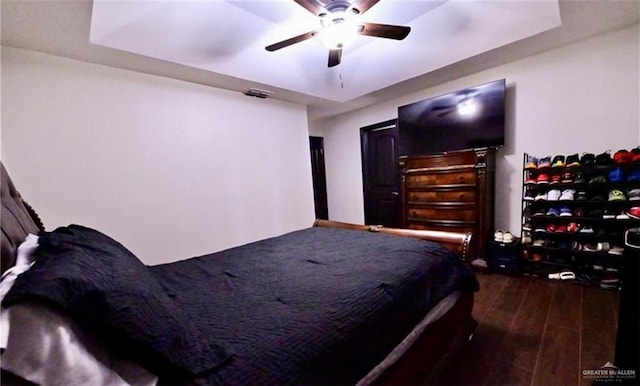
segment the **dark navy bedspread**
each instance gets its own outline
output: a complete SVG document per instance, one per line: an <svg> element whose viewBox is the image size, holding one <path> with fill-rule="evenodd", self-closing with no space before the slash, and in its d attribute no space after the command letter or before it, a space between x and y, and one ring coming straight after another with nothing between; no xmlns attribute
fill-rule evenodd
<svg viewBox="0 0 640 386"><path fill-rule="evenodd" d="M327 228L310 228L220 252L177 262L150 267L152 273L198 330L199 335L224 348L230 355L228 360L216 367L199 374L189 381L193 383L219 385L354 384L387 355L389 351L405 337L430 308L455 289L476 290L478 286L476 279L467 265L449 251L437 244L410 238L374 233Z"/></svg>

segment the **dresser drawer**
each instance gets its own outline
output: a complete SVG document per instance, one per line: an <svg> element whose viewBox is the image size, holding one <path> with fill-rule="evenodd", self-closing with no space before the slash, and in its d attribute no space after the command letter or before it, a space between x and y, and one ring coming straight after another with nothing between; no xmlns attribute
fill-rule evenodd
<svg viewBox="0 0 640 386"><path fill-rule="evenodd" d="M438 202L442 201L457 202L475 202L476 198L475 190L471 189L451 189L447 190L435 190L413 191L409 191L407 194L408 204L420 202Z"/></svg>
<svg viewBox="0 0 640 386"><path fill-rule="evenodd" d="M447 231L452 232L459 232L463 233L472 232L475 227L467 225L462 225L450 223L431 223L413 222L409 221L407 225L408 229L427 230Z"/></svg>
<svg viewBox="0 0 640 386"><path fill-rule="evenodd" d="M443 187L454 185L475 185L476 181L476 174L474 170L468 171L456 171L436 173L424 173L408 174L406 177L406 184L408 188L425 188L438 186Z"/></svg>
<svg viewBox="0 0 640 386"><path fill-rule="evenodd" d="M443 154L422 156L408 157L403 161L407 164L407 169L420 168L443 167L454 165L473 165L478 162L478 158L474 152L470 151L465 151L461 152L454 152Z"/></svg>
<svg viewBox="0 0 640 386"><path fill-rule="evenodd" d="M449 220L467 222L474 222L476 212L473 207L447 206L431 206L429 207L408 207L407 216L409 220L415 219L434 220Z"/></svg>

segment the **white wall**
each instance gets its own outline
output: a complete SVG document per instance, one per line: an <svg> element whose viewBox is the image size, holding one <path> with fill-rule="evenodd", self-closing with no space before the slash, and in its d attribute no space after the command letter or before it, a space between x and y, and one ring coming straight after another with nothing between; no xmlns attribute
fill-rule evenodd
<svg viewBox="0 0 640 386"><path fill-rule="evenodd" d="M587 152L600 153L606 150L629 149L640 145L639 100L639 48L638 27L634 26L513 62L357 111L335 117L320 123L325 136L325 151L327 174L329 212L333 220L362 223L364 219L359 128L396 117L398 106L505 77L507 81L507 145L498 152L496 179L496 206L495 227L519 232L521 223L522 161L525 152L541 156Z"/></svg>
<svg viewBox="0 0 640 386"><path fill-rule="evenodd" d="M95 227L120 241L147 263L152 264L190 257L311 226L314 212L306 110L304 106L275 101L250 98L239 93L12 48L2 47L2 159L22 194L38 211L48 229L72 223Z"/></svg>

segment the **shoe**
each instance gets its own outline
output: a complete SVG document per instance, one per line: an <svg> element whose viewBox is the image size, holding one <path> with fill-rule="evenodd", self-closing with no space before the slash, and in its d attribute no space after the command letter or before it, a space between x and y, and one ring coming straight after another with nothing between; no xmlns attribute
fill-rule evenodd
<svg viewBox="0 0 640 386"><path fill-rule="evenodd" d="M576 154L573 154L566 157L566 167L571 167L569 168L577 167L581 166L579 160L579 156L576 152Z"/></svg>
<svg viewBox="0 0 640 386"><path fill-rule="evenodd" d="M614 189L609 192L608 199L609 202L616 201L626 201L627 199L625 195L622 191L617 189Z"/></svg>
<svg viewBox="0 0 640 386"><path fill-rule="evenodd" d="M527 245L532 243L532 240L530 232L523 232L521 243L524 245Z"/></svg>
<svg viewBox="0 0 640 386"><path fill-rule="evenodd" d="M539 224L534 228L534 232L540 233L541 232L546 232L546 228L544 224Z"/></svg>
<svg viewBox="0 0 640 386"><path fill-rule="evenodd" d="M622 150L618 150L613 156L613 159L615 163L619 165L623 165L631 162L631 153L625 149L620 149Z"/></svg>
<svg viewBox="0 0 640 386"><path fill-rule="evenodd" d="M551 223L546 226L545 231L548 233L554 233L556 230L556 225Z"/></svg>
<svg viewBox="0 0 640 386"><path fill-rule="evenodd" d="M624 181L624 174L622 169L619 165L617 167L610 171L608 176L609 182L620 182Z"/></svg>
<svg viewBox="0 0 640 386"><path fill-rule="evenodd" d="M556 208L549 208L549 209L546 213L547 217L548 216L558 217L560 215L560 211Z"/></svg>
<svg viewBox="0 0 640 386"><path fill-rule="evenodd" d="M504 238L504 231L500 230L496 230L494 234L494 241L501 242L503 242Z"/></svg>
<svg viewBox="0 0 640 386"><path fill-rule="evenodd" d="M615 219L620 220L626 220L630 219L630 216L626 213L623 211L624 212L620 212L616 217L615 215Z"/></svg>
<svg viewBox="0 0 640 386"><path fill-rule="evenodd" d="M629 209L626 213L629 217L636 219L640 219L640 207L638 207L636 206Z"/></svg>
<svg viewBox="0 0 640 386"><path fill-rule="evenodd" d="M615 219L616 217L616 215L614 211L610 208L605 208L602 217L604 219Z"/></svg>
<svg viewBox="0 0 640 386"><path fill-rule="evenodd" d="M585 208L583 207L576 207L578 208L574 209L574 216L579 217L584 217L585 215Z"/></svg>
<svg viewBox="0 0 640 386"><path fill-rule="evenodd" d="M557 273L552 273L548 274L548 278L554 280L552 279L559 280L571 280L576 279L575 273L571 272L559 272Z"/></svg>
<svg viewBox="0 0 640 386"><path fill-rule="evenodd" d="M527 184L536 184L536 178L533 174L529 173L527 173L524 183Z"/></svg>
<svg viewBox="0 0 640 386"><path fill-rule="evenodd" d="M583 173L579 172L577 174L576 172L574 183L578 184L585 183L586 183L586 181L584 177Z"/></svg>
<svg viewBox="0 0 640 386"><path fill-rule="evenodd" d="M596 246L596 250L600 252L608 252L610 249L610 244L607 242L599 242Z"/></svg>
<svg viewBox="0 0 640 386"><path fill-rule="evenodd" d="M555 231L557 233L566 233L567 231L567 226L563 224L560 224L556 226Z"/></svg>
<svg viewBox="0 0 640 386"><path fill-rule="evenodd" d="M570 208L566 206L562 206L564 207L561 207L559 216L562 217L569 217L573 216L573 214Z"/></svg>
<svg viewBox="0 0 640 386"><path fill-rule="evenodd" d="M531 223L527 222L522 226L523 231L530 231L532 230Z"/></svg>
<svg viewBox="0 0 640 386"><path fill-rule="evenodd" d="M589 184L602 184L607 183L607 180L605 176L599 175L594 177L593 177L589 180Z"/></svg>
<svg viewBox="0 0 640 386"><path fill-rule="evenodd" d="M524 169L529 170L534 170L538 168L538 160L536 157L529 155L527 155Z"/></svg>
<svg viewBox="0 0 640 386"><path fill-rule="evenodd" d="M550 201L558 201L561 195L561 191L558 189L552 189L547 192L547 200Z"/></svg>
<svg viewBox="0 0 640 386"><path fill-rule="evenodd" d="M596 232L591 227L587 226L586 226L581 229L580 229L579 233L588 234L592 234Z"/></svg>
<svg viewBox="0 0 640 386"><path fill-rule="evenodd" d="M627 196L629 201L640 201L640 188L634 188L636 189L632 189L627 192Z"/></svg>
<svg viewBox="0 0 640 386"><path fill-rule="evenodd" d="M620 282L619 278L615 276L607 276L609 275L605 276L601 279L599 284L600 288L605 289L618 289Z"/></svg>
<svg viewBox="0 0 640 386"><path fill-rule="evenodd" d="M630 154L630 161L632 162L636 162L640 161L640 147L635 147L637 148L631 149Z"/></svg>
<svg viewBox="0 0 640 386"><path fill-rule="evenodd" d="M536 181L537 184L548 184L549 182L549 175L545 173L542 173L537 176Z"/></svg>
<svg viewBox="0 0 640 386"><path fill-rule="evenodd" d="M561 183L562 177L562 175L558 173L555 173L551 175L550 185L551 184L557 184Z"/></svg>
<svg viewBox="0 0 640 386"><path fill-rule="evenodd" d="M618 255L622 255L624 252L624 248L620 246L616 245L612 245L610 249L608 251L609 254Z"/></svg>
<svg viewBox="0 0 640 386"><path fill-rule="evenodd" d="M538 209L533 213L533 217L544 216L546 215L546 211L543 209Z"/></svg>
<svg viewBox="0 0 640 386"><path fill-rule="evenodd" d="M639 181L640 181L640 170L634 170L628 173L627 178L626 178L628 182Z"/></svg>
<svg viewBox="0 0 640 386"><path fill-rule="evenodd" d="M588 213L588 217L593 218L601 218L601 217L603 214L603 210L601 209L590 209Z"/></svg>
<svg viewBox="0 0 640 386"><path fill-rule="evenodd" d="M548 168L551 167L551 159L548 155L547 157L541 158L538 163L538 169Z"/></svg>
<svg viewBox="0 0 640 386"><path fill-rule="evenodd" d="M512 233L508 231L506 232L504 232L503 239L503 243L511 243L514 241L514 237Z"/></svg>
<svg viewBox="0 0 640 386"><path fill-rule="evenodd" d="M613 160L611 157L610 150L609 150L597 155L595 158L595 164L596 166L605 167L609 166L613 164Z"/></svg>
<svg viewBox="0 0 640 386"><path fill-rule="evenodd" d="M543 258L541 253L535 252L532 257L532 261L542 261Z"/></svg>
<svg viewBox="0 0 640 386"><path fill-rule="evenodd" d="M551 165L552 168L563 168L565 165L565 156L561 155L558 155L554 157Z"/></svg>
<svg viewBox="0 0 640 386"><path fill-rule="evenodd" d="M592 153L583 153L583 154L580 160L581 165L586 166L593 166L595 163L595 155Z"/></svg>
<svg viewBox="0 0 640 386"><path fill-rule="evenodd" d="M599 194L594 195L596 196L591 197L590 201L593 202L601 202L605 201L605 197Z"/></svg>
<svg viewBox="0 0 640 386"><path fill-rule="evenodd" d="M536 196L534 200L537 201L546 201L548 196L546 192L542 192L537 195Z"/></svg>
<svg viewBox="0 0 640 386"><path fill-rule="evenodd" d="M570 249L574 251L582 251L583 249L583 245L580 243L576 241L573 241L571 244Z"/></svg>
<svg viewBox="0 0 640 386"><path fill-rule="evenodd" d="M578 232L579 228L579 226L577 223L573 222L572 222L567 225L567 232L574 233Z"/></svg>
<svg viewBox="0 0 640 386"><path fill-rule="evenodd" d="M588 201L588 197L586 191L578 191L575 197L575 201Z"/></svg>
<svg viewBox="0 0 640 386"><path fill-rule="evenodd" d="M543 239L536 239L535 241L534 239L532 246L541 247L543 247L545 244L545 240Z"/></svg>
<svg viewBox="0 0 640 386"><path fill-rule="evenodd" d="M530 188L528 189L527 189L524 195L524 198L522 198L526 201L534 201L536 196L536 189Z"/></svg>
<svg viewBox="0 0 640 386"><path fill-rule="evenodd" d="M561 182L564 183L573 183L574 181L574 174L570 172L566 172L562 174Z"/></svg>
<svg viewBox="0 0 640 386"><path fill-rule="evenodd" d="M559 201L574 201L574 196L575 190L571 189L565 189L562 193L559 198Z"/></svg>
<svg viewBox="0 0 640 386"><path fill-rule="evenodd" d="M581 250L588 252L597 252L597 248L595 245L588 243L586 243L582 245L583 249Z"/></svg>

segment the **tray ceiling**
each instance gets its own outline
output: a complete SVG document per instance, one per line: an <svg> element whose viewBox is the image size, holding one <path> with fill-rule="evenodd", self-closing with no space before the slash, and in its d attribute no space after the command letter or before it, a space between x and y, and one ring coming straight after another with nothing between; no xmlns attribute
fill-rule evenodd
<svg viewBox="0 0 640 386"><path fill-rule="evenodd" d="M515 1L482 1L382 0L359 18L364 21L411 26L409 37L401 41L363 36L358 36L343 49L342 64L332 68L327 67L328 49L315 38L272 52L265 51L265 46L293 36L319 28L318 18L291 0L197 1L129 1L94 0L91 21L91 43L254 82L338 102L345 102L474 56L561 26L560 10L557 0Z"/></svg>

